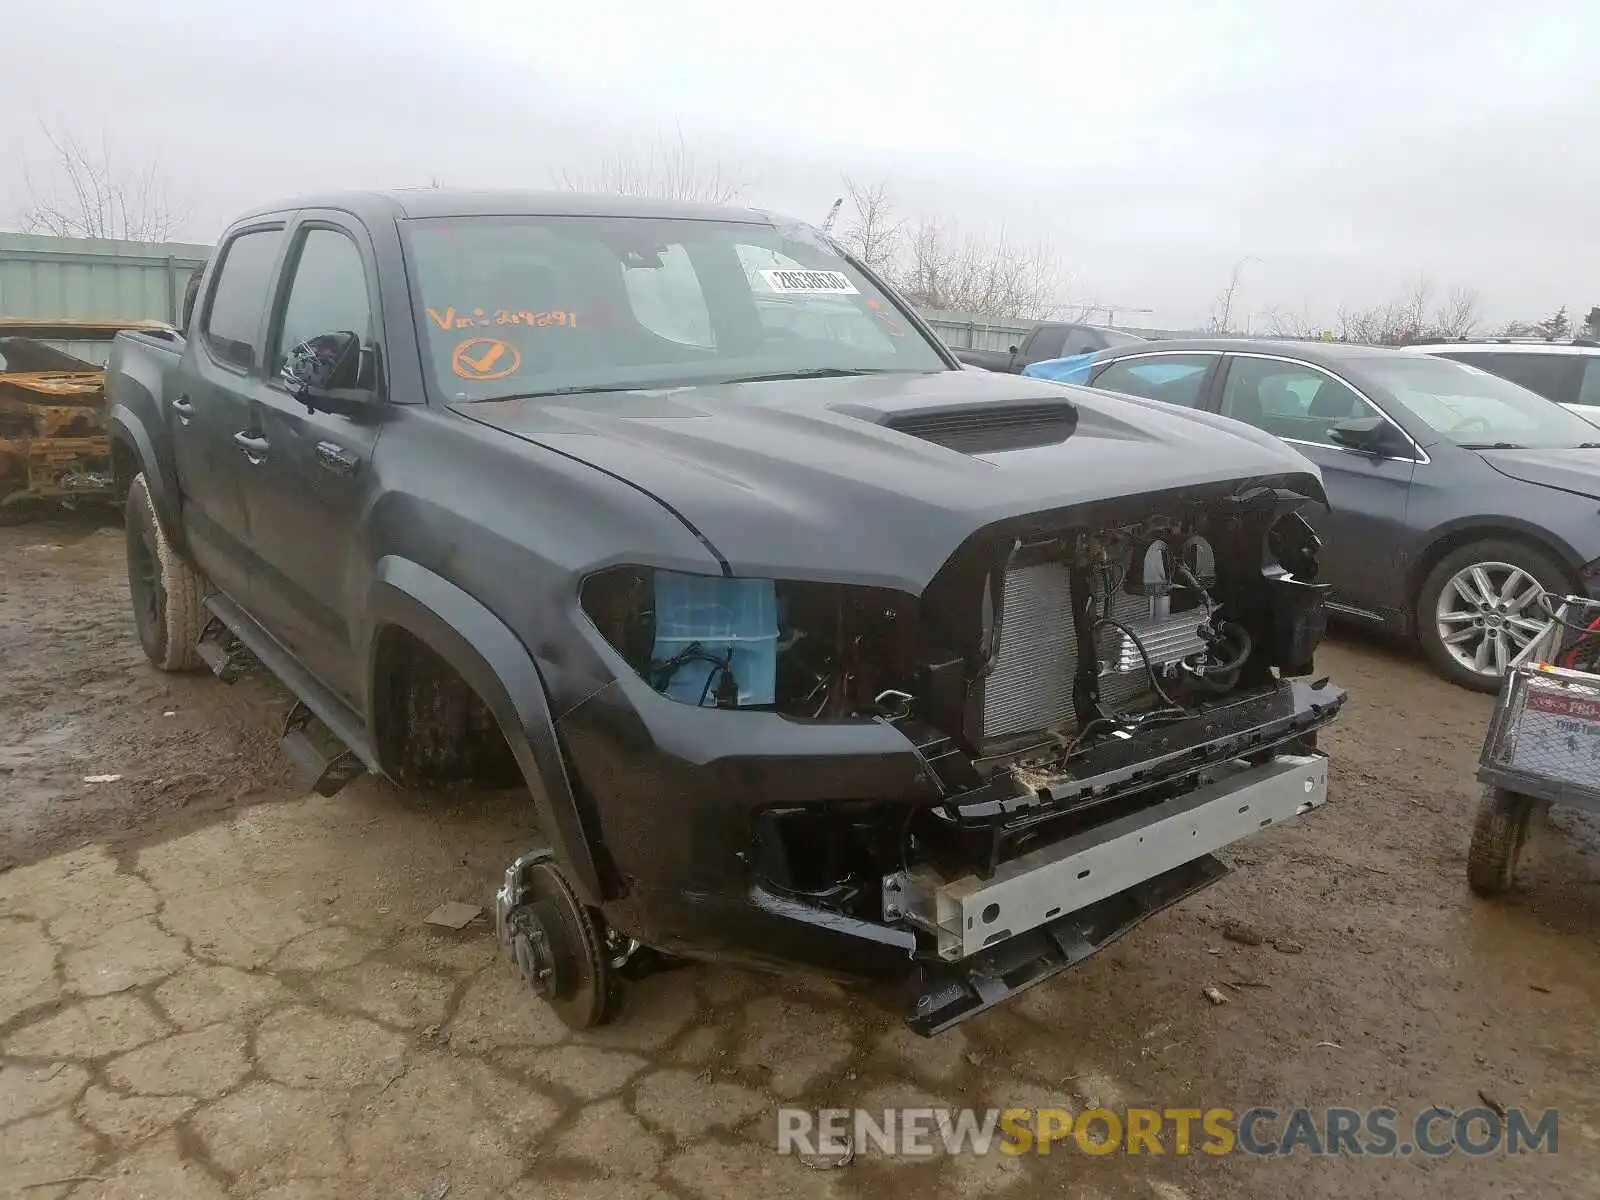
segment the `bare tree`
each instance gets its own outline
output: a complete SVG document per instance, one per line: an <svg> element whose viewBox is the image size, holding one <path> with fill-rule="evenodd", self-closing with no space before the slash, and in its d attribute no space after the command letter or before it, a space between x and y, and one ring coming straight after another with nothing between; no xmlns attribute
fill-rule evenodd
<svg viewBox="0 0 1600 1200"><path fill-rule="evenodd" d="M1510 320L1498 332L1498 336L1517 338L1529 338L1543 336L1537 324L1519 320Z"/></svg>
<svg viewBox="0 0 1600 1200"><path fill-rule="evenodd" d="M1324 326L1312 319L1308 311L1304 309L1297 313L1275 306L1270 306L1262 313L1262 325L1270 337L1291 340L1315 340L1321 338Z"/></svg>
<svg viewBox="0 0 1600 1200"><path fill-rule="evenodd" d="M1243 269L1249 262L1260 261L1253 256L1243 256L1234 262L1226 285L1213 302L1208 323L1209 330L1216 334L1225 334L1232 331L1233 311L1240 287Z"/></svg>
<svg viewBox="0 0 1600 1200"><path fill-rule="evenodd" d="M1365 310L1340 309L1338 316L1338 340L1383 345L1409 345L1428 339L1446 338L1453 339L1469 336L1479 320L1479 302L1476 290L1463 286L1452 287L1442 302L1433 304L1434 286L1427 276L1418 274L1397 299Z"/></svg>
<svg viewBox="0 0 1600 1200"><path fill-rule="evenodd" d="M53 154L52 183L40 185L24 167L23 176L26 198L19 223L24 231L60 236L158 242L170 238L185 217L169 203L156 163L127 169L116 159L104 133L97 147L85 145L70 133L57 133L41 122L41 128Z"/></svg>
<svg viewBox="0 0 1600 1200"><path fill-rule="evenodd" d="M709 203L728 203L741 197L749 185L726 174L720 160L702 158L687 141L680 128L674 141L656 141L643 154L628 152L604 158L592 172L562 171L557 174L558 185L569 190Z"/></svg>
<svg viewBox="0 0 1600 1200"><path fill-rule="evenodd" d="M1477 327L1481 319L1479 295L1475 289L1460 284L1450 288L1445 300L1436 309L1433 321L1435 332L1438 336L1459 340L1470 337Z"/></svg>
<svg viewBox="0 0 1600 1200"><path fill-rule="evenodd" d="M888 194L887 185L881 181L870 185L862 185L846 175L844 183L850 214L839 234L839 241L853 254L871 269L880 273L890 273L895 262L900 258L905 239L905 220L896 218Z"/></svg>
<svg viewBox="0 0 1600 1200"><path fill-rule="evenodd" d="M953 232L937 220L922 220L907 235L904 259L889 273L896 286L914 304L922 308L974 312L1000 317L1039 319L1050 317L1061 307L1064 278L1052 246L1043 242L1031 245L1014 245L1003 233L994 240Z"/></svg>

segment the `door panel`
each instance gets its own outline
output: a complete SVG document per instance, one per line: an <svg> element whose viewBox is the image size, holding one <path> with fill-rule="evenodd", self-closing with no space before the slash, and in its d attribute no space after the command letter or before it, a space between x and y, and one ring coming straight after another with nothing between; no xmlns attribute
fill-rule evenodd
<svg viewBox="0 0 1600 1200"><path fill-rule="evenodd" d="M238 603L248 606L251 552L248 516L233 434L249 424L249 406L264 328L269 285L283 243L284 231L281 226L242 231L225 244L204 307L169 388L167 415L183 502L181 519L192 554L213 585Z"/></svg>
<svg viewBox="0 0 1600 1200"><path fill-rule="evenodd" d="M1301 513L1323 539L1320 580L1331 585L1331 601L1391 621L1400 616L1395 586L1404 546L1409 493L1417 463L1408 458L1375 456L1339 448L1328 439L1328 428L1342 419L1383 415L1345 381L1314 365L1280 358L1229 355L1218 411L1279 436L1320 467L1332 511L1311 505Z"/></svg>
<svg viewBox="0 0 1600 1200"><path fill-rule="evenodd" d="M1321 580L1332 585L1330 600L1393 621L1400 618L1403 604L1397 589L1407 529L1406 520L1410 491L1418 463L1388 458L1381 459L1340 448L1313 444L1298 444L1294 446L1322 469L1332 512L1312 506L1301 512L1323 540Z"/></svg>
<svg viewBox="0 0 1600 1200"><path fill-rule="evenodd" d="M268 376L253 396L250 432L267 446L261 462L247 472L245 498L255 556L254 606L258 619L309 670L359 712L363 708L365 664L357 650L363 635L355 622L365 588L361 554L356 546L362 515L371 498L371 460L377 441L383 407L377 393L378 319L371 298L376 295L372 265L355 228L346 227L338 217L311 215L295 231L269 338ZM367 392L371 410L354 417L309 410L277 375L288 350L314 337L344 331L355 333L363 346L358 371L344 385Z"/></svg>

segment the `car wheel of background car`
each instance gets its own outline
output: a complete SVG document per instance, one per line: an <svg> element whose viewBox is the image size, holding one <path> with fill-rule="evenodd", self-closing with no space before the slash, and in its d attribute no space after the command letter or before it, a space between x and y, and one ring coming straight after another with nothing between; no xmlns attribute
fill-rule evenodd
<svg viewBox="0 0 1600 1200"><path fill-rule="evenodd" d="M201 603L204 590L201 576L175 553L160 527L143 473L132 480L124 510L129 589L141 649L153 664L164 671L189 671L202 665L196 648L206 615Z"/></svg>
<svg viewBox="0 0 1600 1200"><path fill-rule="evenodd" d="M1424 650L1444 677L1478 691L1496 692L1510 661L1544 630L1547 617L1537 600L1545 590L1559 596L1570 590L1566 572L1551 556L1519 542L1495 539L1470 544L1446 554L1427 576L1419 593L1416 614L1417 636Z"/></svg>
<svg viewBox="0 0 1600 1200"><path fill-rule="evenodd" d="M1520 855L1526 840L1534 804L1533 798L1502 789L1488 788L1478 808L1468 859L1468 882L1473 891L1484 896L1502 895L1511 888Z"/></svg>

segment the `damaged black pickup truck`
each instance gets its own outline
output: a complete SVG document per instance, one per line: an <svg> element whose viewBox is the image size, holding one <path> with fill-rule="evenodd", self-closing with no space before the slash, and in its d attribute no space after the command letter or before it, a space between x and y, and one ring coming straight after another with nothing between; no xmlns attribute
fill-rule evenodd
<svg viewBox="0 0 1600 1200"><path fill-rule="evenodd" d="M369 769L404 783L505 776L530 792L529 853L509 867L495 907L502 945L532 986L574 1028L606 1019L620 978L681 958L714 958L904 990L910 1026L930 1035L1066 968L1226 870L1211 852L1322 804L1328 781L1315 736L1345 700L1312 666L1324 622L1315 537L1296 509L1326 502L1316 467L1277 440L1220 417L1009 376L966 371L902 300L817 231L761 212L611 198L428 191L308 199L252 212L229 228L201 281L183 332L119 336L109 371L114 469L127 498L129 580L139 639L157 667L234 673L248 651L295 693L283 744L322 793Z"/></svg>

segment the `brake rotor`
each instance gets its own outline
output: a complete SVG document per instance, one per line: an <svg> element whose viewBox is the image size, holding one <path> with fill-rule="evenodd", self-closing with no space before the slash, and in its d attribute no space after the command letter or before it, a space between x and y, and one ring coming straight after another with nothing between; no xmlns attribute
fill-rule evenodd
<svg viewBox="0 0 1600 1200"><path fill-rule="evenodd" d="M612 996L612 975L597 924L552 862L530 864L523 875L521 901L506 915L510 954L521 976L571 1030L584 1030L603 1022Z"/></svg>

